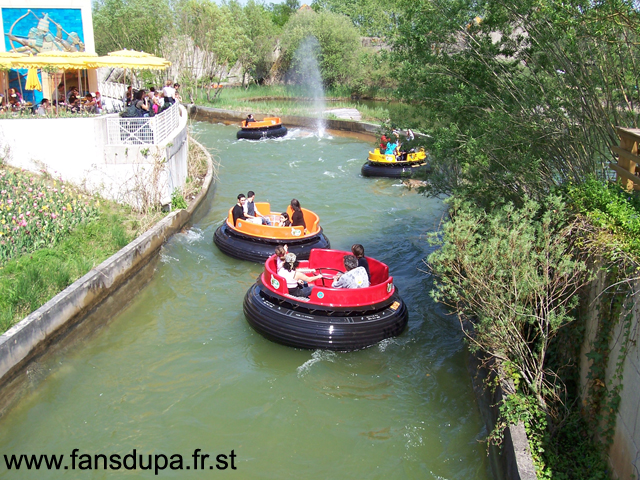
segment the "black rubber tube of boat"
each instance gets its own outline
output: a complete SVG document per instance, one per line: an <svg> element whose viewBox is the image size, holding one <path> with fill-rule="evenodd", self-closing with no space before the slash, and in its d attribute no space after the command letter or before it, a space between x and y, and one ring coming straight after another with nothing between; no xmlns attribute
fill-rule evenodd
<svg viewBox="0 0 640 480"><path fill-rule="evenodd" d="M306 237L299 239L286 239L279 240L253 237L242 235L228 227L225 221L214 233L214 243L222 252L237 259L246 260L258 263L263 263L273 254L277 245L287 244L289 252L295 253L298 259L304 260L308 259L312 249L317 248L327 249L331 247L328 239L324 234L321 227L318 233L310 237Z"/></svg>
<svg viewBox="0 0 640 480"><path fill-rule="evenodd" d="M242 129L237 132L237 139L259 140L263 138L275 138L285 136L287 133L287 129L284 125L279 125L275 127L268 127L265 129Z"/></svg>
<svg viewBox="0 0 640 480"><path fill-rule="evenodd" d="M355 310L350 316L331 316L312 309L312 305L306 305L301 301L298 309L289 304L282 305L276 302L256 283L248 290L243 303L243 311L250 325L259 333L269 340L293 347L309 349L325 349L337 351L350 351L362 349L402 333L408 322L408 311L406 305L397 293L393 297L393 302L381 310L373 312L367 311L360 314Z"/></svg>
<svg viewBox="0 0 640 480"><path fill-rule="evenodd" d="M429 171L430 169L429 165L425 163L413 165L407 163L384 165L377 163L367 161L362 167L361 174L368 177L381 177L396 178L409 177L415 173Z"/></svg>

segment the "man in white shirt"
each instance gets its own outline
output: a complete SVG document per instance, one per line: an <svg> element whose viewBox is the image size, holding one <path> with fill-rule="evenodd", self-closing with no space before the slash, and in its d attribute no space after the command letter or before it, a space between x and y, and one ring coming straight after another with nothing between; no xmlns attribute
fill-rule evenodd
<svg viewBox="0 0 640 480"><path fill-rule="evenodd" d="M343 261L346 272L335 277L334 281L332 283L332 288L365 288L370 286L367 273L364 267L358 267L358 259L353 255L345 255Z"/></svg>

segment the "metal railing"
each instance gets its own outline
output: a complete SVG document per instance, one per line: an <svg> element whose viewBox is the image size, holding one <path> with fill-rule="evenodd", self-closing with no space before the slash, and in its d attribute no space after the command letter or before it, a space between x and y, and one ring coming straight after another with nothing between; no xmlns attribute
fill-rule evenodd
<svg viewBox="0 0 640 480"><path fill-rule="evenodd" d="M180 113L179 108L179 104L175 103L171 107L152 117L111 117L107 118L107 145L150 145L159 144L167 138L174 129L178 127Z"/></svg>

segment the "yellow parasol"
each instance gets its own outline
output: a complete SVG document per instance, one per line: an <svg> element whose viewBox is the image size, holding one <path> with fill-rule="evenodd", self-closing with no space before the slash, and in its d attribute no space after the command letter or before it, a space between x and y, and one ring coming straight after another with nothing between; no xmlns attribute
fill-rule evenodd
<svg viewBox="0 0 640 480"><path fill-rule="evenodd" d="M140 52L133 50L121 50L114 52L110 52L105 56L97 57L96 64L99 67L105 67L129 69L166 69L172 64L165 59L145 52Z"/></svg>
<svg viewBox="0 0 640 480"><path fill-rule="evenodd" d="M42 91L42 86L38 77L37 68L30 68L28 71L25 87L26 90L33 90Z"/></svg>

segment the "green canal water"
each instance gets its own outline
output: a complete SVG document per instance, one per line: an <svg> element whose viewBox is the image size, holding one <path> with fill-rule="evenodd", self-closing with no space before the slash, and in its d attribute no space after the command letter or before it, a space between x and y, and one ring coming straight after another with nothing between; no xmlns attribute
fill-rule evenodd
<svg viewBox="0 0 640 480"><path fill-rule="evenodd" d="M331 135L319 138L309 131L294 129L283 139L257 142L235 141L235 127L195 123L191 131L222 163L211 206L191 229L175 236L164 246L153 278L128 307L95 336L35 367L41 379L0 421L0 454L65 454L63 464L71 468L71 451L77 447L79 455L142 453L148 455L184 456L183 471L166 469L159 474L166 478L312 479L490 479L483 438L486 433L474 398L462 338L455 320L428 297L432 282L422 261L430 251L425 235L438 227L444 205L402 188L397 180L361 178L360 170L370 146L362 141ZM305 207L317 212L333 248L348 249L355 242L364 244L368 255L387 262L410 312L409 327L401 336L354 353L297 350L268 342L249 327L242 313L243 296L261 270L261 266L225 257L214 245L211 237L239 192L256 191L258 201L269 201L274 210L283 210L293 196ZM153 471L103 470L67 471L7 471L3 460L0 478L153 478ZM209 455L204 470L194 470L192 454L196 448ZM228 469L213 468L219 454L227 455ZM235 471L229 466L233 449Z"/></svg>

